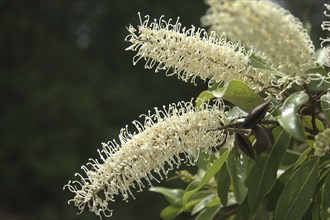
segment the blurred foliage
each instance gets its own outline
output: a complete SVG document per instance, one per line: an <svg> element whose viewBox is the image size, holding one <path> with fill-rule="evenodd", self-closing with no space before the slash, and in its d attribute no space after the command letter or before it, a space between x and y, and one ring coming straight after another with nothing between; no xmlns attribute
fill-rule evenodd
<svg viewBox="0 0 330 220"><path fill-rule="evenodd" d="M127 45L124 40L127 34L126 25L139 23L137 12L156 18L163 14L168 18L181 17L181 22L187 26L193 25L200 26L199 18L205 13L206 7L202 1L132 1L115 0L111 1L30 1L2 0L0 17L1 71L0 85L1 89L1 143L0 158L1 164L0 219L71 219L99 219L87 212L77 217L75 207L66 205L72 194L67 191L62 191L62 187L88 159L97 157L96 149L100 146L100 142L116 138L120 128L129 123L139 115L154 107L195 97L207 86L200 82L197 86L179 81L174 77L167 78L162 73L156 74L151 70L144 70L142 62L135 67L131 63L134 53L124 52ZM136 194L139 202L133 201L125 204L119 200L113 205L116 210L112 219L154 219L166 202L153 193ZM305 11L303 7L308 8L308 18L312 18L312 24L319 24L322 18L322 8L320 3L311 5L309 0L294 6L298 12ZM315 33L320 32L317 25ZM300 12L301 17L307 15ZM320 45L316 40L315 45Z"/></svg>

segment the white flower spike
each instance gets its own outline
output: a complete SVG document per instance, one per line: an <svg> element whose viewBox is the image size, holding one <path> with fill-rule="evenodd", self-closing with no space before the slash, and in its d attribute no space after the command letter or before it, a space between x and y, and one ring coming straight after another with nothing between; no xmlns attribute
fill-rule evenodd
<svg viewBox="0 0 330 220"><path fill-rule="evenodd" d="M270 85L271 79L270 74L265 74L256 70L249 65L249 58L252 51L247 51L238 43L227 42L224 35L218 36L215 32L207 33L204 29L192 27L188 29L181 27L179 19L172 25L171 20L165 21L162 16L159 20L155 20L149 24L150 17L146 15L143 22L139 13L140 23L136 30L133 26L128 27L129 34L125 40L133 44L125 50L138 51L133 60L134 65L141 59L146 60L145 68L150 69L155 67L155 72L162 70L166 70L166 75L173 75L177 74L180 80L195 82L196 76L204 80L209 79L209 85L215 82L228 82L234 79L238 79L247 83L253 88L257 90L266 85Z"/></svg>
<svg viewBox="0 0 330 220"><path fill-rule="evenodd" d="M275 3L269 0L252 0L248 1L234 0L206 0L206 4L210 6L206 14L201 20L204 26L209 26L218 33L226 33L229 39L235 41L241 41L247 46L252 49L254 54L263 59L274 68L291 76L302 76L306 70L315 67L314 52L314 46L306 30L298 19L294 17L291 13Z"/></svg>
<svg viewBox="0 0 330 220"><path fill-rule="evenodd" d="M216 101L213 105L205 104L198 108L194 107L194 102L182 102L164 107L162 111L156 108L154 114L143 115L144 121L144 125L137 121L132 122L138 131L130 134L126 128L121 130L119 137L120 144L114 141L103 144L102 149L99 153L102 162L92 159L86 166L82 166L82 170L86 173L85 177L79 174L75 174L80 177L80 181L70 181L65 187L75 194L74 198L68 201L74 203L78 208L82 212L86 207L97 215L111 216L113 211L109 209L108 203L114 200L115 195L121 195L125 201L131 196L134 198L131 188L137 188L140 192L144 186L143 179L151 185L152 180L162 179L167 176L167 170L164 166L171 168L178 166L184 161L189 164L194 164L196 158L200 151L207 151L226 140L225 134L221 130L213 131L209 131L226 124L225 117L225 107L221 101Z"/></svg>
<svg viewBox="0 0 330 220"><path fill-rule="evenodd" d="M326 37L328 38L319 38L322 40L321 45L322 48L323 46L325 50L325 54L322 61L323 65L330 67L330 37ZM321 26L322 30L324 30L328 32L330 32L330 20L327 20L325 22L324 20ZM330 4L325 4L327 11L324 12L324 15L329 19L330 17ZM329 45L324 45L327 44Z"/></svg>

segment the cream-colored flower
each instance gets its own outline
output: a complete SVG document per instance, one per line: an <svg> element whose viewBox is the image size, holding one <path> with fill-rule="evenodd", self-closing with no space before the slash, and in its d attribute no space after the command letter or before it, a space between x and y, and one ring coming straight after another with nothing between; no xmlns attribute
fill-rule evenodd
<svg viewBox="0 0 330 220"><path fill-rule="evenodd" d="M227 42L224 35L219 36L212 31L210 35L203 29L192 27L188 29L181 27L181 23L177 20L173 25L170 20L166 22L162 17L158 20L149 23L149 16L145 16L145 20L140 19L140 24L136 29L132 26L128 27L129 34L125 40L133 44L126 49L138 52L133 59L134 65L141 59L146 60L145 68L155 68L155 72L162 70L166 70L166 75L173 75L177 74L180 79L195 82L195 78L198 77L204 80L208 79L210 84L214 82L227 82L234 79L238 79L247 83L252 87L257 89L266 85L270 85L271 79L270 74L265 74L254 69L249 64L249 58L252 51L247 51L237 43Z"/></svg>
<svg viewBox="0 0 330 220"><path fill-rule="evenodd" d="M314 154L318 156L323 156L330 153L330 128L327 128L327 129L320 133L315 136L315 141L313 145L314 150Z"/></svg>
<svg viewBox="0 0 330 220"><path fill-rule="evenodd" d="M75 194L74 198L68 201L74 203L81 212L86 207L97 215L102 215L111 216L113 211L108 208L108 203L114 200L114 196L121 195L126 202L130 196L134 197L131 189L136 187L139 192L145 187L145 181L152 185L151 181L161 179L167 175L167 167L171 170L174 166L178 166L183 162L194 164L196 158L200 151L206 151L226 140L223 131L209 131L222 125L226 124L224 107L221 101L217 101L214 105L205 104L200 108L195 108L192 102L182 102L165 107L161 110L155 108L155 113L143 116L144 124L134 120L133 123L137 131L133 133L128 132L127 127L121 130L119 137L119 143L114 141L103 144L102 150L99 151L101 162L91 159L87 165L82 167L86 174L85 176L77 174L81 179L69 182L65 187Z"/></svg>
<svg viewBox="0 0 330 220"><path fill-rule="evenodd" d="M321 45L325 50L322 62L323 64L324 65L330 67L330 45L326 45L326 46L323 44L329 44L330 42L330 37L326 37L328 38L319 38L322 40ZM322 26L321 24L322 30L326 30L326 31L330 32L330 21L328 20L324 21L323 20ZM330 4L325 4L327 11L324 12L324 15L328 18L330 18Z"/></svg>
<svg viewBox="0 0 330 220"><path fill-rule="evenodd" d="M315 66L314 55L314 46L307 32L303 27L302 23L289 12L270 0L252 0L248 1L234 0L206 0L206 4L210 6L206 14L201 20L203 25L209 26L218 33L226 33L229 39L235 41L241 41L247 46L252 49L254 54L263 59L274 68L285 73L290 76L302 76L306 70Z"/></svg>

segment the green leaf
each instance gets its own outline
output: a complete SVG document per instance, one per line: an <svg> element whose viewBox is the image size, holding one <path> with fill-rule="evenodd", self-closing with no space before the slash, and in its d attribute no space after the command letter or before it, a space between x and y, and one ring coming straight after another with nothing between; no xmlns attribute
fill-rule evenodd
<svg viewBox="0 0 330 220"><path fill-rule="evenodd" d="M287 148L286 153L284 159L282 162L282 166L290 166L292 165L297 161L301 154L299 152L288 149Z"/></svg>
<svg viewBox="0 0 330 220"><path fill-rule="evenodd" d="M213 95L218 98L220 98L230 102L243 110L247 112L251 112L254 108L261 104L265 102L261 97L254 93L254 91L247 85L243 82L238 80L232 80L223 88L213 91Z"/></svg>
<svg viewBox="0 0 330 220"><path fill-rule="evenodd" d="M214 163L214 161L218 159L216 155L215 154L211 154L207 152L203 152L205 151L201 152L200 151L198 158L196 162L197 167L204 170L207 170L208 166L210 163Z"/></svg>
<svg viewBox="0 0 330 220"><path fill-rule="evenodd" d="M213 198L214 198L215 194L210 194L212 195L209 195L201 200L200 200L198 204L196 204L191 212L191 215L197 214L199 212L207 207L207 206Z"/></svg>
<svg viewBox="0 0 330 220"><path fill-rule="evenodd" d="M302 165L293 175L283 190L278 201L276 206L274 220L296 219L301 219L310 204L317 184L318 178L318 170L319 158L313 158Z"/></svg>
<svg viewBox="0 0 330 220"><path fill-rule="evenodd" d="M313 126L312 119L313 121L312 117L308 115L309 116L303 116L302 118L302 122L305 129L305 136L310 136L311 134L314 135L314 133L309 131L309 128L311 131L315 131ZM321 132L325 130L325 128L323 124L319 119L315 118L315 124L318 131L319 132ZM305 143L310 147L312 147L315 141L314 139L306 139Z"/></svg>
<svg viewBox="0 0 330 220"><path fill-rule="evenodd" d="M245 200L240 204L239 209L236 215L235 216L235 220L250 220L251 218L251 210L250 210L247 198L245 198Z"/></svg>
<svg viewBox="0 0 330 220"><path fill-rule="evenodd" d="M230 176L228 171L227 164L225 163L220 170L217 176L217 192L220 199L222 205L226 206L228 202L228 193L230 185Z"/></svg>
<svg viewBox="0 0 330 220"><path fill-rule="evenodd" d="M206 90L206 91L201 92L197 98L196 105L197 108L201 107L202 105L203 104L208 101L215 97L211 91Z"/></svg>
<svg viewBox="0 0 330 220"><path fill-rule="evenodd" d="M294 168L295 171L309 156L309 155L313 149L314 148L308 147L300 156L295 163Z"/></svg>
<svg viewBox="0 0 330 220"><path fill-rule="evenodd" d="M286 151L287 146L289 145L290 137L288 133L283 130L278 138L274 144L271 151L269 155L265 154L261 154L257 157L256 162L248 176L245 183L248 188L248 194L247 194L249 205L252 210L256 210L263 200L266 195L270 192L276 181L277 177L277 172L284 158Z"/></svg>
<svg viewBox="0 0 330 220"><path fill-rule="evenodd" d="M193 210L194 206L196 206L201 200L210 195L214 195L214 192L209 190L200 190L192 195L189 199L185 206L185 211L190 212Z"/></svg>
<svg viewBox="0 0 330 220"><path fill-rule="evenodd" d="M321 191L321 195L322 201L320 209L321 209L320 212L321 219L329 219L329 214L330 216L328 209L329 211L330 205L330 199L329 201L330 195L330 176L329 173L324 184L322 187Z"/></svg>
<svg viewBox="0 0 330 220"><path fill-rule="evenodd" d="M222 82L217 82L219 83L214 83L211 87L204 91L200 93L198 97L197 96L196 107L199 108L203 103L207 102L215 97L212 92L213 91L221 88L225 84Z"/></svg>
<svg viewBox="0 0 330 220"><path fill-rule="evenodd" d="M330 122L330 92L329 92L325 94L320 97L321 103L322 112L324 113L325 117L329 124Z"/></svg>
<svg viewBox="0 0 330 220"><path fill-rule="evenodd" d="M184 193L184 190L180 189L171 189L163 187L150 187L149 190L150 191L159 193L163 195L169 203L173 204L176 203L181 200Z"/></svg>
<svg viewBox="0 0 330 220"><path fill-rule="evenodd" d="M299 91L289 96L285 101L283 105L281 117L278 118L278 121L283 128L292 136L301 141L305 141L306 139L304 132L304 129L300 118L297 114L297 113L301 106L309 100L309 95L302 91Z"/></svg>
<svg viewBox="0 0 330 220"><path fill-rule="evenodd" d="M240 208L240 207L241 206L236 203L232 204L230 204L227 206L221 207L218 213L219 219L230 219L232 218L227 218L230 216L236 213L237 213Z"/></svg>
<svg viewBox="0 0 330 220"><path fill-rule="evenodd" d="M215 176L218 171L219 171L226 160L228 156L228 150L227 150L223 152L223 153L211 166L206 172L203 177L202 180L196 180L189 184L183 196L183 204L184 208L189 199L192 195L203 187L208 183L213 176Z"/></svg>
<svg viewBox="0 0 330 220"><path fill-rule="evenodd" d="M313 129L312 121L312 117L310 116L303 116L302 118L303 126L307 127L308 128ZM317 129L321 132L325 130L325 128L323 124L319 119L315 118L315 122Z"/></svg>
<svg viewBox="0 0 330 220"><path fill-rule="evenodd" d="M244 184L245 179L247 175L248 169L248 156L245 156L245 154L240 155L237 150L237 148L233 148L230 152L228 156L227 165L232 185L233 185L233 189L235 198L237 202L237 203L241 204L244 200L246 196L247 192L247 188Z"/></svg>
<svg viewBox="0 0 330 220"><path fill-rule="evenodd" d="M250 59L250 65L254 67L255 68L260 69L263 71L261 72L269 73L275 76L281 77L285 76L285 74L281 72L274 70L267 66L265 64L258 60L257 59L255 56L251 56Z"/></svg>
<svg viewBox="0 0 330 220"><path fill-rule="evenodd" d="M168 206L162 210L160 214L161 218L166 220L170 220L174 219L183 212L182 206L177 204L172 204Z"/></svg>
<svg viewBox="0 0 330 220"><path fill-rule="evenodd" d="M196 218L196 220L213 220L213 219L220 209L221 205L217 205L206 209L199 214Z"/></svg>
<svg viewBox="0 0 330 220"><path fill-rule="evenodd" d="M268 210L274 212L277 202L285 186L288 182L291 177L293 172L294 172L294 166L291 166L291 167L287 169L278 177L276 182L274 186L270 192L267 196L267 204Z"/></svg>

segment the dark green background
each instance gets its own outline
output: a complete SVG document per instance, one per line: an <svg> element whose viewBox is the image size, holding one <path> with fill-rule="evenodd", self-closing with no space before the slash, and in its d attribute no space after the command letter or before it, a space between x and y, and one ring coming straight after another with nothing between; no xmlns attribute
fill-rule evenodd
<svg viewBox="0 0 330 220"><path fill-rule="evenodd" d="M97 149L101 142L110 140L117 137L119 129L154 107L196 97L206 86L201 82L197 86L177 80L176 77L165 77L163 73L156 74L151 70L145 70L143 61L136 66L132 65L133 52L125 52L125 48L130 45L123 40L127 34L126 25L139 23L137 13L148 14L153 18L158 18L162 15L171 18L181 17L181 22L186 26L200 26L199 18L204 14L207 7L202 1L127 1L123 0L103 1L80 1L76 0L66 1L9 1L1 1L1 30L0 34L1 58L1 149L0 153L1 167L1 195L0 220L43 219L47 220L74 219L99 219L87 211L79 216L76 215L77 210L73 205L67 206L67 200L73 195L69 192L61 189L89 158L97 158ZM136 194L137 199L126 203L119 200L113 205L114 213L113 219L158 219L160 211L167 203L159 194L147 192ZM319 24L323 20L321 1L289 1L288 6L294 9L295 14L303 18L311 19L314 34L320 32ZM315 34L313 38L318 48L318 34Z"/></svg>

